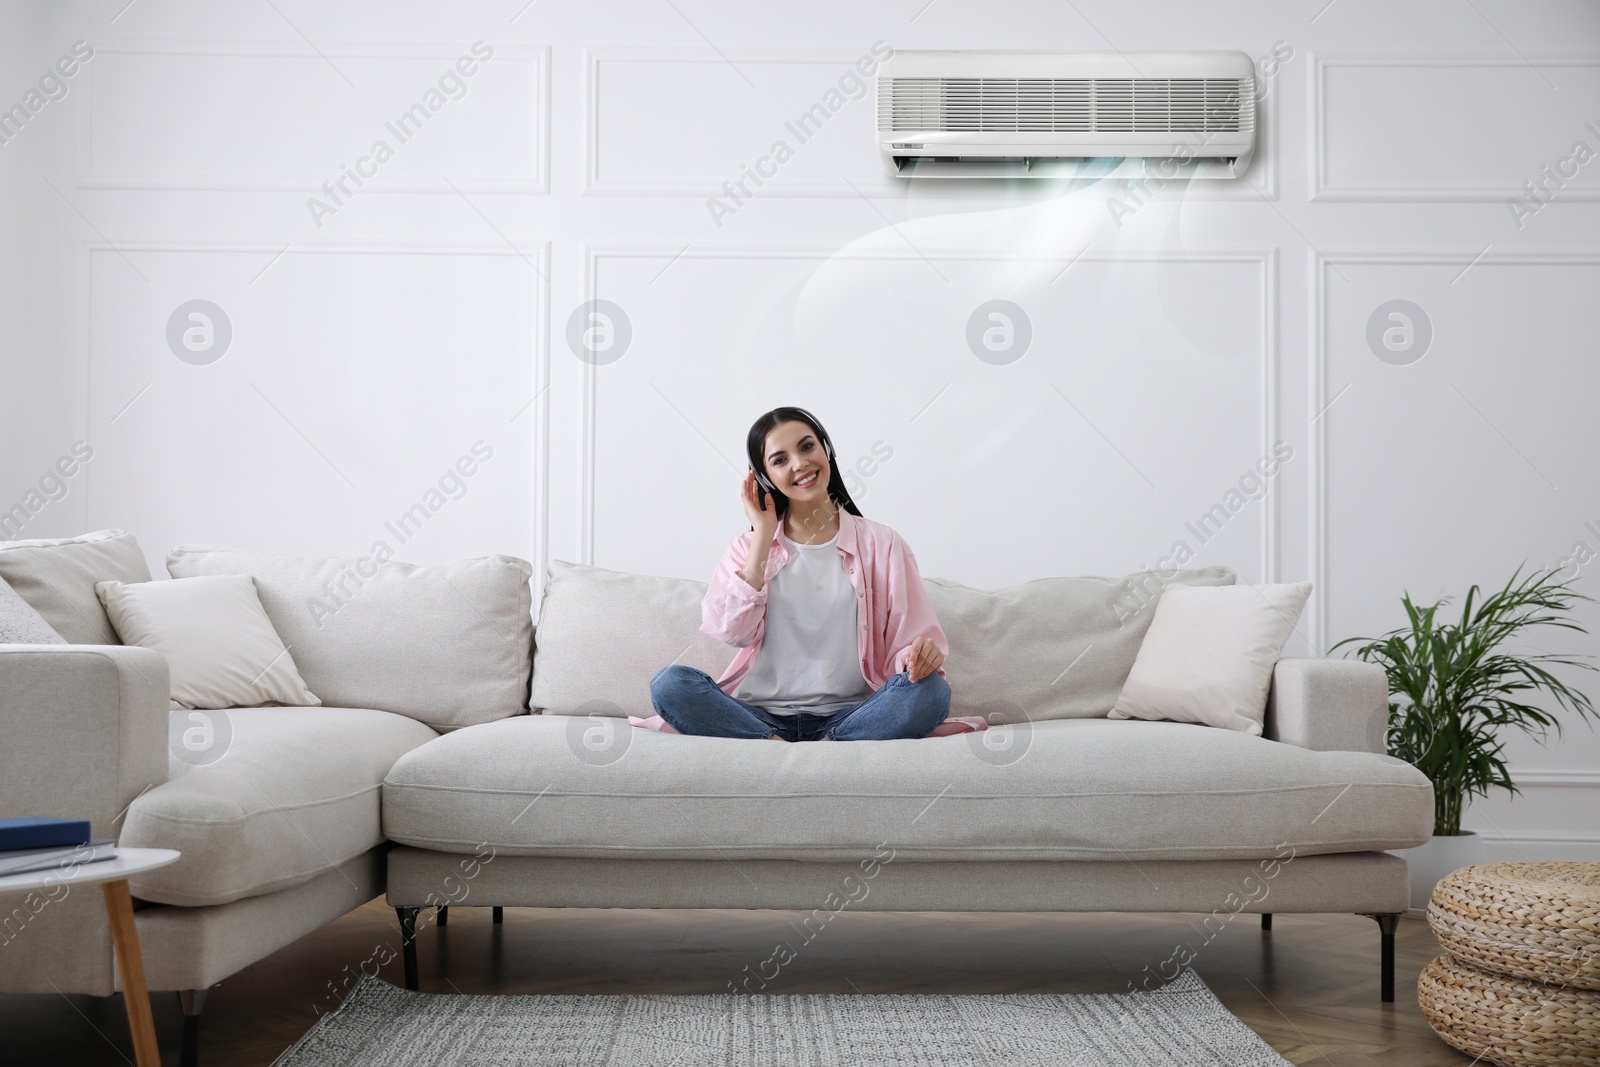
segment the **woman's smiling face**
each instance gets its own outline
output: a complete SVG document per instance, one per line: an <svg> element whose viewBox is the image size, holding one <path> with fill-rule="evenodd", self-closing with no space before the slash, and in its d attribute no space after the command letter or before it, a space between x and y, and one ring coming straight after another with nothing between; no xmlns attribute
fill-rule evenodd
<svg viewBox="0 0 1600 1067"><path fill-rule="evenodd" d="M793 501L818 502L826 498L831 471L826 452L809 424L798 419L781 423L768 432L765 445L765 460L767 476L778 489Z"/></svg>

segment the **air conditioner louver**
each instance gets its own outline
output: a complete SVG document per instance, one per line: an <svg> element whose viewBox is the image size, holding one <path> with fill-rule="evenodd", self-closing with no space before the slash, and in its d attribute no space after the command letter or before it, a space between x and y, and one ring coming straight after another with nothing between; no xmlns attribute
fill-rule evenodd
<svg viewBox="0 0 1600 1067"><path fill-rule="evenodd" d="M1250 166L1257 135L1255 63L1244 52L1083 52L896 51L882 62L877 77L876 123L880 154L889 173L904 177L1059 177L1097 179L1140 176L1157 166L1162 180L1238 177Z"/></svg>
<svg viewBox="0 0 1600 1067"><path fill-rule="evenodd" d="M1254 129L1254 100L1252 79L1127 79L915 78L893 78L879 84L878 130L887 133L956 132L1248 132Z"/></svg>

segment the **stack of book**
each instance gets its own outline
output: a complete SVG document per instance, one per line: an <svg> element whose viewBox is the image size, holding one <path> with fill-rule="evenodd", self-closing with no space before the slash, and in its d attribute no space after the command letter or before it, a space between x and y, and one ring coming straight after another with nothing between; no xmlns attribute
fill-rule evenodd
<svg viewBox="0 0 1600 1067"><path fill-rule="evenodd" d="M116 856L115 841L108 839L92 839L89 821L46 818L0 819L0 877L63 868L111 859Z"/></svg>

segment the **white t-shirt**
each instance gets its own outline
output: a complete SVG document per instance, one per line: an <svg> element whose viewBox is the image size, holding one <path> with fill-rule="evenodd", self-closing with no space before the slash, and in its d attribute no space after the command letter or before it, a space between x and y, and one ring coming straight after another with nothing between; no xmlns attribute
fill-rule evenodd
<svg viewBox="0 0 1600 1067"><path fill-rule="evenodd" d="M850 581L837 548L837 534L827 542L811 545L797 543L782 535L789 557L771 580L766 609L765 632L758 655L732 695L776 715L834 713L864 701L873 692L861 670L857 631L858 596Z"/></svg>

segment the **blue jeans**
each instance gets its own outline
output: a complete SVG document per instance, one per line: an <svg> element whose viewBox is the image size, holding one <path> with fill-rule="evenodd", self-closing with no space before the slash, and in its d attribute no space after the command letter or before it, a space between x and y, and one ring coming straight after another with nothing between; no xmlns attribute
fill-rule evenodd
<svg viewBox="0 0 1600 1067"><path fill-rule="evenodd" d="M774 715L760 707L727 695L707 673L679 663L658 670L650 685L652 703L657 713L680 734L759 739L777 736L787 741L832 740L881 740L924 737L946 719L950 709L950 688L945 678L935 672L912 684L906 671L899 672L862 702L833 713Z"/></svg>

